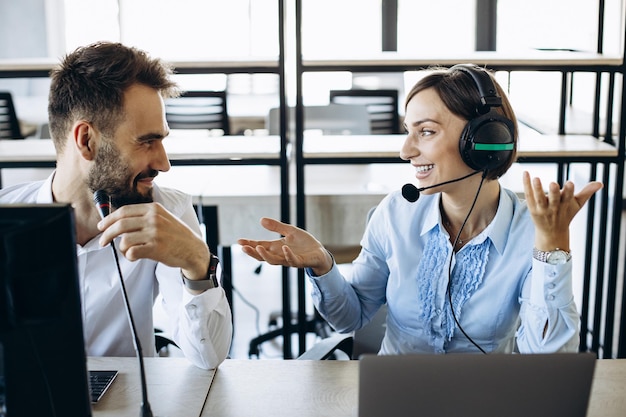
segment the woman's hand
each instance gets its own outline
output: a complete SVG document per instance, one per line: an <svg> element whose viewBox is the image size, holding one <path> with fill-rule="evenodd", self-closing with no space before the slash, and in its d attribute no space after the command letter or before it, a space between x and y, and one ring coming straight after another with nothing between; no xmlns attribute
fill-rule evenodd
<svg viewBox="0 0 626 417"><path fill-rule="evenodd" d="M536 229L535 238L535 248L544 251L550 251L558 248L569 252L569 226L572 220L592 195L603 187L602 183L594 181L587 184L578 194L574 194L574 185L570 180L560 189L557 183L551 182L546 193L539 178L533 178L532 182L528 172L524 172L523 177L524 191L527 204Z"/></svg>
<svg viewBox="0 0 626 417"><path fill-rule="evenodd" d="M261 241L246 239L239 239L238 242L241 246L244 253L260 261L265 261L270 264L287 266L299 268L312 268L314 275L324 275L333 267L333 260L331 256L321 243L313 236L304 230L271 218L261 218L261 224L265 229L280 234L282 238L269 241Z"/></svg>

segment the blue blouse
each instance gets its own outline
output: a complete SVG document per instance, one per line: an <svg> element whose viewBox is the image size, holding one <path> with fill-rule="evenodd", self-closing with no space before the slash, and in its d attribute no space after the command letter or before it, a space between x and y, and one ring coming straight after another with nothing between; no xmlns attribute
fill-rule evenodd
<svg viewBox="0 0 626 417"><path fill-rule="evenodd" d="M455 254L448 235L442 224L439 208L440 194L422 195L416 203L408 203L398 191L386 196L373 213L361 242L362 251L353 263L349 277L343 277L336 265L325 275L317 277L308 272L312 286L313 300L320 313L338 332L347 333L358 329L367 324L384 303L388 306L386 333L379 354L475 352L479 351L456 325L454 317L459 321L463 330L486 352L517 353L574 352L578 350L580 321L572 291L572 260L561 266L553 266L533 259L534 225L526 206L512 191L501 189L497 214L489 226ZM450 298L447 292L450 261L451 273ZM450 307L449 297L454 307L454 316Z"/></svg>

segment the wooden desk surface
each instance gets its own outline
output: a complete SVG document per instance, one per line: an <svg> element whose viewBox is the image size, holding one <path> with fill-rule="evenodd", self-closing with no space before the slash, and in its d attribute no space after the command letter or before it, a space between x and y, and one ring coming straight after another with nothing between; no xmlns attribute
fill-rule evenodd
<svg viewBox="0 0 626 417"><path fill-rule="evenodd" d="M145 358L149 399L155 416L174 417L178 416L235 417L357 417L359 361L253 360L226 360L215 372L202 370L192 365L185 358ZM94 416L137 416L141 397L139 386L138 361L134 358L90 358L88 362L89 369L116 369L120 371L118 377L101 401L93 407ZM597 362L588 410L588 417L622 417L626 408L626 359L604 359Z"/></svg>
<svg viewBox="0 0 626 417"><path fill-rule="evenodd" d="M305 70L314 69L320 70L343 69L354 69L372 67L410 70L412 67L416 70L434 65L450 66L460 63L473 63L491 68L530 69L582 69L619 67L623 61L622 56L585 52L528 50L516 53L481 51L462 54L456 53L452 54L446 53L417 57L395 52L385 52L363 56L328 56L323 57L309 56L303 56L303 65Z"/></svg>
<svg viewBox="0 0 626 417"><path fill-rule="evenodd" d="M270 417L339 417L346 416L356 417L358 394L358 361L352 361L254 360L226 360L218 369L201 416L212 417Z"/></svg>
<svg viewBox="0 0 626 417"><path fill-rule="evenodd" d="M164 146L173 164L184 164L196 161L211 163L211 161L222 160L238 161L246 159L265 159L279 161L280 145L280 136L209 136L207 131L193 131L187 132L177 131L164 140ZM25 139L23 140L0 140L0 166L12 163L47 162L53 163L56 159L56 155L52 139Z"/></svg>
<svg viewBox="0 0 626 417"><path fill-rule="evenodd" d="M359 361L335 361L263 360L259 361L239 360L226 360L217 371L201 416L222 417L268 416L279 417L357 417ZM597 362L587 417L614 417L623 416L626 409L626 360L604 360Z"/></svg>
<svg viewBox="0 0 626 417"><path fill-rule="evenodd" d="M181 74L188 73L222 73L253 72L278 72L278 56L274 57L217 57L213 59L200 61L196 60L183 60L169 61L174 67L176 72ZM59 60L54 58L18 58L12 59L6 58L0 60L0 78L5 77L47 77L52 69L59 64Z"/></svg>
<svg viewBox="0 0 626 417"><path fill-rule="evenodd" d="M278 162L280 150L280 136L218 136L212 137L202 131L177 131L163 142L173 164L182 165L194 162L204 162L209 166L212 161L221 160L270 159ZM305 159L326 158L368 158L372 157L391 158L399 158L399 152L406 135L313 135L304 138L303 152ZM519 158L530 157L550 159L557 157L582 158L611 158L617 156L617 148L591 136L581 135L541 135L524 131L520 139L518 153ZM54 147L50 139L26 139L22 140L0 140L0 166L21 162L54 162L56 157Z"/></svg>
<svg viewBox="0 0 626 417"><path fill-rule="evenodd" d="M328 136L320 136L304 138L303 154L306 159L321 158L365 158L373 156L391 158L398 158L400 150L407 135L372 135L362 136L358 135ZM528 131L524 131L519 140L518 157L522 158L529 157L551 159L557 157L616 157L618 153L617 148L591 136L583 135L542 135Z"/></svg>
<svg viewBox="0 0 626 417"><path fill-rule="evenodd" d="M523 68L548 68L577 69L620 66L623 61L621 56L588 52L527 50L517 53L482 51L462 54L458 53L449 54L435 54L418 57L395 52L387 52L364 56L326 56L322 57L304 56L303 63L305 67L320 68L345 68L374 66L383 68L391 67L403 70L417 69L433 65L442 65L449 66L459 63L470 62L490 67ZM226 73L254 71L259 72L278 72L278 56L254 57L232 57L217 57L205 60L179 60L171 61L177 73ZM0 59L0 77L35 76L45 77L59 61L54 58L20 58L18 59Z"/></svg>
<svg viewBox="0 0 626 417"><path fill-rule="evenodd" d="M173 417L186 417L199 416L210 388L215 372L214 370L203 370L196 367L184 358L145 358L144 363L148 388L148 397L154 416ZM118 370L118 376L100 401L92 407L94 417L135 417L140 414L140 406L142 396L140 386L139 364L137 358L111 358L89 357L88 362L88 370Z"/></svg>

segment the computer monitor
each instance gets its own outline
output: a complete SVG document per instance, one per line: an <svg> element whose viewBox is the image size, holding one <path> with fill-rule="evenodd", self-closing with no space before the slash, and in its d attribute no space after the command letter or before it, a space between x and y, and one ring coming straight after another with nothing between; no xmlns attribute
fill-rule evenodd
<svg viewBox="0 0 626 417"><path fill-rule="evenodd" d="M92 416L88 384L87 361L84 345L80 294L76 250L74 211L70 205L60 204L28 205L0 205L0 391L0 400L4 400L2 415L9 417L36 416Z"/></svg>

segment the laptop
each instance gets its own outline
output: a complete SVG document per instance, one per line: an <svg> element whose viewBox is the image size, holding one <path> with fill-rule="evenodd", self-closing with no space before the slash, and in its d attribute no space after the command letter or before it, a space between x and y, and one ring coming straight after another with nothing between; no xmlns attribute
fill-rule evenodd
<svg viewBox="0 0 626 417"><path fill-rule="evenodd" d="M596 360L596 355L592 353L565 353L561 354L488 354L451 354L447 355L419 354L388 356L364 355L360 361L358 417L404 416L489 417L553 417L557 416L580 417L586 416L589 397Z"/></svg>

